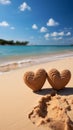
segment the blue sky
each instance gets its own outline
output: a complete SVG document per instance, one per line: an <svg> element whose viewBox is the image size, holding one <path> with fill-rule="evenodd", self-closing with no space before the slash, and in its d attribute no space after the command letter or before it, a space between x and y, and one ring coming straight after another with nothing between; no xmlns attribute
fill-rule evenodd
<svg viewBox="0 0 73 130"><path fill-rule="evenodd" d="M30 41L28 42L32 45L51 45L56 44L60 45L60 44L64 45L73 44L73 0L16 0L0 0L0 39L3 38L3 39L12 40L17 41L15 40L26 41Z"/></svg>

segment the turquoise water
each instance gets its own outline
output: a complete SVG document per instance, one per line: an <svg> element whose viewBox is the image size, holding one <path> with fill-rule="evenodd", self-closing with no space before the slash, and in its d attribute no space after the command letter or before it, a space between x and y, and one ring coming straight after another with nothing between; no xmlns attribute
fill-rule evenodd
<svg viewBox="0 0 73 130"><path fill-rule="evenodd" d="M15 55L18 56L22 55L27 56L37 55L50 54L61 52L68 51L73 51L73 46L0 46L0 57L15 56Z"/></svg>
<svg viewBox="0 0 73 130"><path fill-rule="evenodd" d="M48 61L55 58L59 58L70 55L73 56L73 46L48 46L50 45L46 46L45 45L43 46L0 46L0 66L2 63L5 64L11 62L25 63L32 62L38 62L42 61L43 62L46 58L46 62L48 59Z"/></svg>

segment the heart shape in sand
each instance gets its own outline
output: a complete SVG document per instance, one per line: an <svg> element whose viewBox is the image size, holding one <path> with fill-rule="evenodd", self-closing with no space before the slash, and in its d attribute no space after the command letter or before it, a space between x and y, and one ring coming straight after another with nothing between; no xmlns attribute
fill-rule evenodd
<svg viewBox="0 0 73 130"><path fill-rule="evenodd" d="M51 69L47 75L47 78L50 84L54 89L59 90L64 88L68 83L71 77L71 72L68 70L64 70L60 73L58 70L54 69L52 69L52 71Z"/></svg>
<svg viewBox="0 0 73 130"><path fill-rule="evenodd" d="M39 69L36 73L32 72L27 72L25 73L23 78L26 85L34 91L39 91L43 86L46 80L46 71L43 69Z"/></svg>

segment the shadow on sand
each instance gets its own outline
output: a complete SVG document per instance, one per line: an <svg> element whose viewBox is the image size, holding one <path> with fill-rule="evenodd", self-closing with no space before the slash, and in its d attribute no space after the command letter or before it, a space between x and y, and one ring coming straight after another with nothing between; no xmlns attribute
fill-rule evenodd
<svg viewBox="0 0 73 130"><path fill-rule="evenodd" d="M67 87L58 91L55 92L59 95L73 95L73 87ZM50 93L54 90L51 88L44 88L42 89L39 91L34 93L36 94L43 95L52 94Z"/></svg>

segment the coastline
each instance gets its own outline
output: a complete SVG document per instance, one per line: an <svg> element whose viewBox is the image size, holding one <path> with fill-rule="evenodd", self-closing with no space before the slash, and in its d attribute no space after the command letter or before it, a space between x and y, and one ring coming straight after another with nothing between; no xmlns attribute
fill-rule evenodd
<svg viewBox="0 0 73 130"><path fill-rule="evenodd" d="M48 72L50 69L55 68L61 71L65 69L68 69L72 72L70 73L73 74L73 57L65 57L65 58L58 60L50 62L38 64L36 64L32 66L27 67L23 67L23 68L12 71L8 73L4 73L3 75L0 75L0 101L1 105L0 112L0 129L3 130L37 130L45 130L45 128L38 127L33 124L32 123L28 118L28 115L37 104L41 97L43 97L44 95L51 94L49 93L53 90L52 89L50 85L47 81L47 79L43 87L41 92L37 93L33 93L33 91L29 88L27 86L24 82L23 80L23 76L25 72L30 71L36 72L38 69L43 68ZM70 82L67 84L66 89L65 89L58 93L62 96L63 95L73 95L73 75L71 77L71 78ZM46 130L48 130L47 127ZM72 117L73 120L73 115Z"/></svg>
<svg viewBox="0 0 73 130"><path fill-rule="evenodd" d="M12 57L7 57L9 58L5 60L5 57L1 63L0 61L0 74L3 74L4 72L8 72L13 70L21 68L26 67L32 66L38 64L50 62L58 60L63 59L67 57L67 58L72 57L73 57L73 52L70 52L66 51L68 52L63 52L51 54L43 55L29 56L25 56L27 57L22 56L18 57L20 56L15 56L11 58Z"/></svg>

